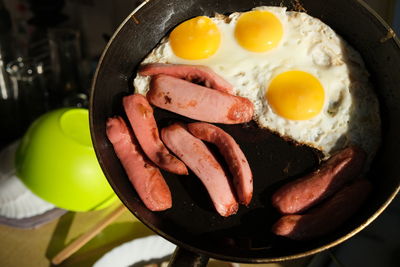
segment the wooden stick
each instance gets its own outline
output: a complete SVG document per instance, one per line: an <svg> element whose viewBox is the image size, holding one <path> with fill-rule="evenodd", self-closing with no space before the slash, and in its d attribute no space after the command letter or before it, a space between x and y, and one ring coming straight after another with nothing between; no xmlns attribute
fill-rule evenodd
<svg viewBox="0 0 400 267"><path fill-rule="evenodd" d="M126 209L124 205L120 205L105 218L97 224L87 232L82 235L67 246L62 250L51 260L52 264L57 265L61 263L70 256L78 250L83 246L106 227L121 215Z"/></svg>

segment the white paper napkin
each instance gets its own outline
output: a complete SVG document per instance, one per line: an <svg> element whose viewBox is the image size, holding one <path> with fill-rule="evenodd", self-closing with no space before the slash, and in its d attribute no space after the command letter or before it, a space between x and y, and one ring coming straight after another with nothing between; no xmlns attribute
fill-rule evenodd
<svg viewBox="0 0 400 267"><path fill-rule="evenodd" d="M45 212L55 208L55 206L38 197L27 188L16 175L15 164L15 153L18 146L19 142L14 142L0 152L0 216L7 217L5 218L20 219L27 218L45 213Z"/></svg>

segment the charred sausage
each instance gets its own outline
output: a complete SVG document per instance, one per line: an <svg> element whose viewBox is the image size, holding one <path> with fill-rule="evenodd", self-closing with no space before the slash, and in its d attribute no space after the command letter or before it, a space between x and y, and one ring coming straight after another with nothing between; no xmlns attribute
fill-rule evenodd
<svg viewBox="0 0 400 267"><path fill-rule="evenodd" d="M123 97L123 105L128 118L135 135L141 146L141 147L150 160L159 167L167 171L178 174L183 174L187 175L188 173L186 166L182 162L172 155L169 152L160 139L157 125L153 114L153 110L146 98L146 97L140 94L135 94Z"/></svg>
<svg viewBox="0 0 400 267"><path fill-rule="evenodd" d="M330 196L341 188L346 183L358 177L362 171L366 157L365 152L356 146L350 146L334 155L320 167L317 171L291 182L286 184L275 192L272 197L272 204L283 214L293 214L302 212L326 198Z"/></svg>
<svg viewBox="0 0 400 267"><path fill-rule="evenodd" d="M121 117L117 117L113 118L109 118L107 122L106 133L113 146L115 152L126 172L130 181L141 199L147 208L153 211L160 211L168 209L172 206L172 199L170 190L158 168L146 158L135 138L128 128L124 121Z"/></svg>
<svg viewBox="0 0 400 267"><path fill-rule="evenodd" d="M272 231L277 235L284 236L296 240L307 240L325 235L334 230L350 218L352 214L358 210L365 200L371 190L371 185L366 179L360 179L352 184L344 187L334 195L321 204L317 207L305 214L301 215L286 215L280 218L273 226Z"/></svg>
<svg viewBox="0 0 400 267"><path fill-rule="evenodd" d="M198 120L215 123L236 124L250 121L253 115L254 109L252 102L245 98L233 95L188 82L171 76L163 75L157 75L152 78L150 85L150 89L147 94L147 98L151 104L156 106L187 117Z"/></svg>
<svg viewBox="0 0 400 267"><path fill-rule="evenodd" d="M229 181L220 165L214 156L203 142L189 133L185 128L185 127L179 124L174 124L160 130L162 139L168 148L180 158L198 177L206 188L214 205L215 208L219 214L226 217L236 213L238 209L238 204L236 200Z"/></svg>
<svg viewBox="0 0 400 267"><path fill-rule="evenodd" d="M216 145L226 161L232 176L238 199L241 204L248 205L252 199L253 189L253 182L251 169L245 156L239 146L231 136L220 128L208 123L197 122L195 123L188 124L189 131L196 137Z"/></svg>
<svg viewBox="0 0 400 267"><path fill-rule="evenodd" d="M170 64L156 63L152 63L150 64L142 65L139 70L139 74L145 76L153 76L159 74L165 74L171 76L189 81L195 83L202 83L207 87L231 94L233 93L233 89L232 85L225 80L208 67L199 65Z"/></svg>

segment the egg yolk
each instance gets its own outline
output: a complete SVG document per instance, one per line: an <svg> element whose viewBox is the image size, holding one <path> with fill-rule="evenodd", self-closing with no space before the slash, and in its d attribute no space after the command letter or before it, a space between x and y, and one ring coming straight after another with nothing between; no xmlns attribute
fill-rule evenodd
<svg viewBox="0 0 400 267"><path fill-rule="evenodd" d="M214 54L219 48L221 40L221 35L217 26L210 18L203 16L199 16L186 21L177 26L171 33L169 37L170 44L175 55L184 59L195 60L208 58Z"/></svg>
<svg viewBox="0 0 400 267"><path fill-rule="evenodd" d="M310 119L320 113L323 107L325 94L322 86L318 79L309 73L301 71L287 71L276 76L272 81L267 90L266 95L267 100L272 109L280 116L292 120L305 120Z"/></svg>
<svg viewBox="0 0 400 267"><path fill-rule="evenodd" d="M241 46L247 50L254 52L264 52L269 50L277 46L282 38L283 34L283 28L281 23L279 19L273 14L267 11L258 10L244 13L240 16L237 22L235 29L235 37L238 42Z"/></svg>

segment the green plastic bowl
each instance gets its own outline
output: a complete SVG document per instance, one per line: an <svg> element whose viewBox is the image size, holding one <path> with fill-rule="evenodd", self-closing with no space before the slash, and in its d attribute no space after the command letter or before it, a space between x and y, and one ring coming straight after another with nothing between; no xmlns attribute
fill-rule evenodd
<svg viewBox="0 0 400 267"><path fill-rule="evenodd" d="M117 198L105 177L97 160L91 141L89 126L88 110L79 108L62 108L47 113L38 118L30 127L22 139L16 154L16 166L17 174L27 187L38 196L60 208L75 211L86 211L102 209L112 204Z"/></svg>

